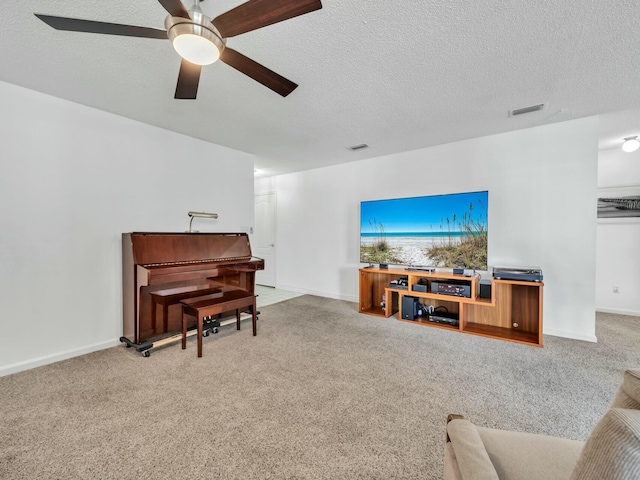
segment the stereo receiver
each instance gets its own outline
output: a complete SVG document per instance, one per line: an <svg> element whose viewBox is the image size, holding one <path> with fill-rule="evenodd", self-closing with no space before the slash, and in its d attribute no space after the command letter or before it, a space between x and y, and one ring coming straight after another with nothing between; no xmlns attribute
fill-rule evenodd
<svg viewBox="0 0 640 480"><path fill-rule="evenodd" d="M449 282L437 282L433 281L435 282L431 282L431 292L441 294L471 298L471 286L467 284L460 284Z"/></svg>

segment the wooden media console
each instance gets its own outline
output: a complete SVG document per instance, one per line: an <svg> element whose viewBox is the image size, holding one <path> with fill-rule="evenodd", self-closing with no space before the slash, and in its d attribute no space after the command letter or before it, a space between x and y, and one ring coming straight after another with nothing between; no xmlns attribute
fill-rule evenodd
<svg viewBox="0 0 640 480"><path fill-rule="evenodd" d="M398 269L361 268L359 278L359 313L387 317L397 314L398 320L423 325L542 347L543 343L542 327L543 317L543 282L537 282L491 279L491 298L480 298L480 275L467 276L445 272L432 272ZM408 296L418 298L421 313L412 320L404 320L402 310L403 298ZM461 296L432 292L434 282L461 285L470 296ZM434 321L439 313L455 320L452 325ZM406 289L391 283L401 279L407 279ZM426 289L426 291L417 291L413 288Z"/></svg>

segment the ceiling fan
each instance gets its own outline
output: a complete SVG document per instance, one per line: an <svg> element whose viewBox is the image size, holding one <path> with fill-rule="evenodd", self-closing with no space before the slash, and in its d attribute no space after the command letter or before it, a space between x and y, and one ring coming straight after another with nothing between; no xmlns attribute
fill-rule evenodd
<svg viewBox="0 0 640 480"><path fill-rule="evenodd" d="M251 0L212 19L203 14L196 0L192 8L188 11L180 0L157 0L169 13L165 20L165 29L160 29L38 14L34 15L55 29L59 30L171 40L176 51L182 58L174 99L196 99L202 66L214 63L218 59L284 97L293 91L298 85L231 48L226 46L226 39L323 8L320 0Z"/></svg>

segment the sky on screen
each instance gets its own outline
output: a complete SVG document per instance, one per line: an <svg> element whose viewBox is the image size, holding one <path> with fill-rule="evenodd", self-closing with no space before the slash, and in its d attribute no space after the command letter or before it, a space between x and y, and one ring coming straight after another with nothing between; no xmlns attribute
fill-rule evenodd
<svg viewBox="0 0 640 480"><path fill-rule="evenodd" d="M361 233L376 233L376 227L382 225L386 233L407 232L438 232L442 230L447 231L447 218L452 222L455 213L457 223L461 222L465 213L470 214L469 206L473 204L472 217L474 221L481 221L486 225L487 217L488 191L455 194L419 197L361 202Z"/></svg>

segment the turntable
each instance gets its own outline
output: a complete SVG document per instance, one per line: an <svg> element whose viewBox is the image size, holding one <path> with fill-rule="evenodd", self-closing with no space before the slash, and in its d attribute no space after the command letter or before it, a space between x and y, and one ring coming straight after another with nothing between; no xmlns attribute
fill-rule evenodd
<svg viewBox="0 0 640 480"><path fill-rule="evenodd" d="M542 270L538 267L493 267L493 278L498 279L523 281L542 282L543 278Z"/></svg>

